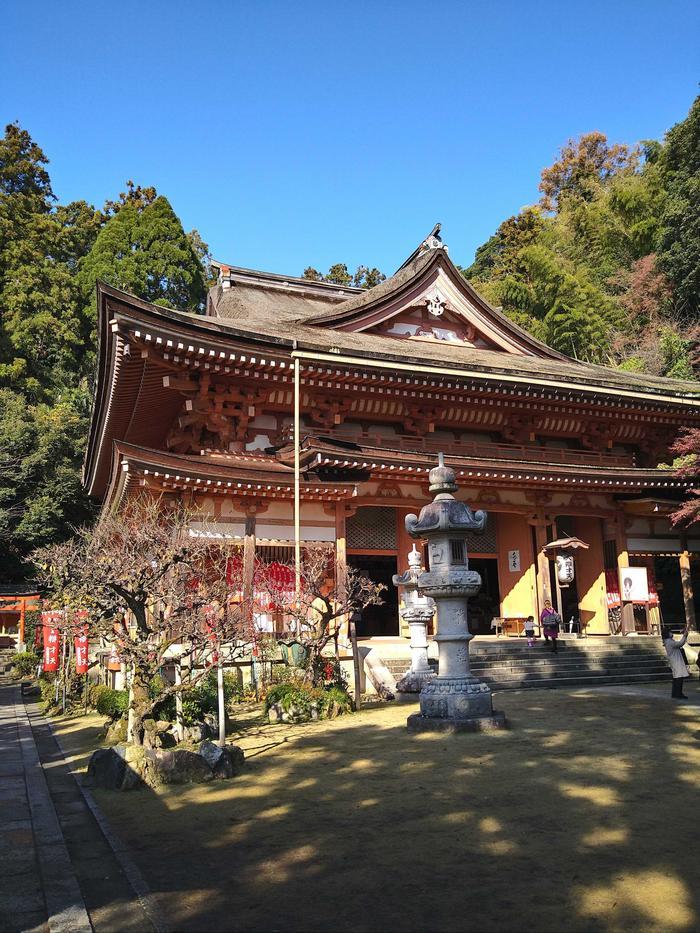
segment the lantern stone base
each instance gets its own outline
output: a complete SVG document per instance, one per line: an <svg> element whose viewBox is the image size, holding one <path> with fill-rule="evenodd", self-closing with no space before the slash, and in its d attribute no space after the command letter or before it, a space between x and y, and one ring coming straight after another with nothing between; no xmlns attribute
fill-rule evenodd
<svg viewBox="0 0 700 933"><path fill-rule="evenodd" d="M428 718L419 713L412 714L407 720L407 731L411 733L434 732L453 734L464 732L472 732L493 731L507 728L507 721L505 715L502 711L493 711L491 716L460 720Z"/></svg>
<svg viewBox="0 0 700 933"><path fill-rule="evenodd" d="M438 676L424 685L420 695L420 713L414 714L407 718L408 732L438 731L443 732L484 731L506 728L506 721L504 713L493 710L491 690L488 685L472 677L460 677Z"/></svg>
<svg viewBox="0 0 700 933"><path fill-rule="evenodd" d="M396 688L398 693L404 693L416 694L420 693L426 683L432 680L436 677L436 672L427 667L427 670L409 670L397 681Z"/></svg>

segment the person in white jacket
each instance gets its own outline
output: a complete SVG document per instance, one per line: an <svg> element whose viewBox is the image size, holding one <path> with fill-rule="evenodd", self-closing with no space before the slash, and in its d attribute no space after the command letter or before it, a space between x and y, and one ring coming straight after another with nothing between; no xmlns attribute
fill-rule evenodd
<svg viewBox="0 0 700 933"><path fill-rule="evenodd" d="M689 676L689 671L682 648L686 643L688 635L688 626L686 626L682 637L679 641L675 640L670 630L665 628L662 634L664 647L670 663L672 675L672 699L688 699L683 692L683 683L685 678Z"/></svg>

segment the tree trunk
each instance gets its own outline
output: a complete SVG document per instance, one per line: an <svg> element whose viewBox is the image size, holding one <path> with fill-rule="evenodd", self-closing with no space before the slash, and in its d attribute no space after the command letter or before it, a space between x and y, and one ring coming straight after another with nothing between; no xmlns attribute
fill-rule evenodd
<svg viewBox="0 0 700 933"><path fill-rule="evenodd" d="M141 746L143 742L143 720L148 712L150 701L147 681L140 673L134 672L131 683L130 690L129 723L128 735L131 742L135 745Z"/></svg>

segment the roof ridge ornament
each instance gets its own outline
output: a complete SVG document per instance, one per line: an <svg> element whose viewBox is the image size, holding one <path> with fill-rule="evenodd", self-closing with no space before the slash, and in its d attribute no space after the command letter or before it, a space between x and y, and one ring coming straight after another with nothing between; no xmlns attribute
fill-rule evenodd
<svg viewBox="0 0 700 933"><path fill-rule="evenodd" d="M430 250L437 249L443 249L447 252L447 246L444 244L440 235L441 227L441 223L437 222L427 238L422 242L419 248L419 253L423 253Z"/></svg>

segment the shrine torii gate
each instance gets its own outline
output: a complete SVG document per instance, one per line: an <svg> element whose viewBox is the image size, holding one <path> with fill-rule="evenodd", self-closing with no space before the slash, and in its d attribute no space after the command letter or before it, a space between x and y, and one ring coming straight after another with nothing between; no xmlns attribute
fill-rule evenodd
<svg viewBox="0 0 700 933"><path fill-rule="evenodd" d="M0 595L0 638L11 638L15 641L14 632L8 631L16 627L17 631L16 644L25 645L26 613L39 608L39 594L33 592L19 593L15 592Z"/></svg>

